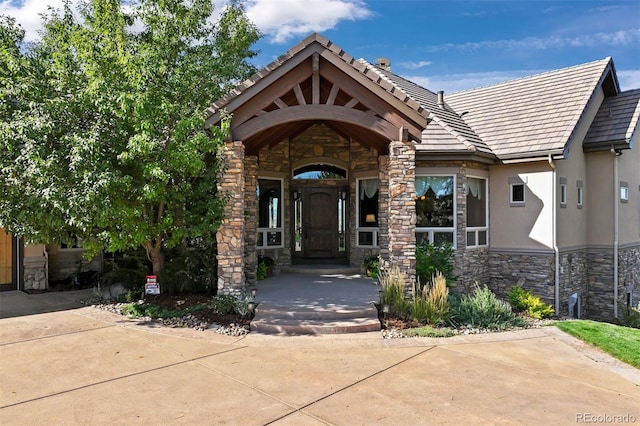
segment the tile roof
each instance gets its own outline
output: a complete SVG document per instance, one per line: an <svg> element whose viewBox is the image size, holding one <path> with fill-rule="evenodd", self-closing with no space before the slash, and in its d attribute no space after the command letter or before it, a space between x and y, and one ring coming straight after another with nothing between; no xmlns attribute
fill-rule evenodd
<svg viewBox="0 0 640 426"><path fill-rule="evenodd" d="M429 117L430 122L423 133L423 142L415 147L418 150L431 151L456 150L472 151L493 157L493 153L489 146L478 136L460 116L459 114L445 104L444 108L438 106L437 94L424 88L385 69L374 66L361 59L360 60L393 84L397 90L418 102L425 110L429 111ZM443 144L443 136L448 140Z"/></svg>
<svg viewBox="0 0 640 426"><path fill-rule="evenodd" d="M611 58L565 68L490 86L444 95L445 107L438 106L437 94L382 68L373 65L362 59L357 60L326 38L319 34L312 34L241 84L221 99L212 104L208 111L208 122L216 121L219 110L308 47L316 43L422 116L426 118L428 123L422 134L422 142L416 145L416 150L431 152L462 152L482 155L489 158L510 159L562 154L567 144L571 139L590 101L607 76L611 75L614 89L610 93L617 93L617 82ZM603 137L594 126L589 143L597 143L598 139Z"/></svg>
<svg viewBox="0 0 640 426"><path fill-rule="evenodd" d="M490 149L456 113L449 108L443 109L437 106L437 95L434 93L396 75L373 65L362 59L357 60L348 54L341 48L320 34L312 34L306 38L251 77L240 84L225 96L211 105L207 111L208 121L213 121L218 119L216 115L221 109L227 106L230 102L276 70L295 55L314 43L318 43L346 63L399 100L431 122L427 127L427 132L422 135L440 134L440 137L435 139L427 138L424 144L419 144L417 150L444 151L459 151L479 153L495 158ZM444 139L448 140L446 144L440 144Z"/></svg>
<svg viewBox="0 0 640 426"><path fill-rule="evenodd" d="M491 86L445 95L445 101L457 111L464 114L464 119L491 148L498 157L502 159L530 157L551 154L561 154L572 136L574 131L595 91L613 67L611 57L605 59L519 79Z"/></svg>
<svg viewBox="0 0 640 426"><path fill-rule="evenodd" d="M637 127L640 116L640 89L636 89L624 92L616 96L605 98L592 123L583 143L584 149L588 151L600 148L608 148L612 145L622 145L628 147Z"/></svg>

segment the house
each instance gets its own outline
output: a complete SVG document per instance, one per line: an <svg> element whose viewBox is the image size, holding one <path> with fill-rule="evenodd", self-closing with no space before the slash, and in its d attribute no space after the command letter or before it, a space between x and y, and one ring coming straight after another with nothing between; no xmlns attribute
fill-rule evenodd
<svg viewBox="0 0 640 426"><path fill-rule="evenodd" d="M388 61L356 60L323 36L314 33L216 102L208 110L207 127L219 124L223 110L232 114L231 137L225 148L227 169L219 187L230 195L218 235L219 291L236 292L255 282L258 256L270 256L281 270L292 265L323 262L357 265L373 253L415 277L415 249L417 241L448 242L454 246L458 279L451 287L468 292L477 280L503 295L519 282L554 306L558 314L606 318L617 317L623 308L640 300L640 149L634 146L640 113L640 90L621 92L611 58L455 94L434 93L392 73Z"/></svg>
<svg viewBox="0 0 640 426"><path fill-rule="evenodd" d="M469 292L478 281L502 296L519 282L552 305L558 314L607 319L619 316L623 308L640 301L640 148L635 145L640 114L640 89L621 92L611 57L491 86L451 94L435 93L392 73L387 60L356 60L323 36L314 33L216 102L208 110L207 126L217 126L224 111L232 114L230 138L225 147L226 172L219 185L229 196L222 225L217 235L219 292L237 293L255 282L259 256L271 257L280 271L297 264L324 263L359 266L368 256L377 255L415 278L415 246L421 241L450 243L454 248L458 280L450 285L456 291ZM43 289L50 279L67 275L83 250L71 247L25 246L17 239L0 232L0 281L9 283L1 288Z"/></svg>

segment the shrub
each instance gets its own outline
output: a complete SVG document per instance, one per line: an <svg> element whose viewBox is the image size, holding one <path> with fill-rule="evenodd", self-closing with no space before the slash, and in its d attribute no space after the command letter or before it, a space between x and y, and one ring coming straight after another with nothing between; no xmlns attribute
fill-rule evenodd
<svg viewBox="0 0 640 426"><path fill-rule="evenodd" d="M631 306L622 310L622 325L629 327L636 328L640 329L640 301L636 307Z"/></svg>
<svg viewBox="0 0 640 426"><path fill-rule="evenodd" d="M379 275L379 255L371 255L363 260L363 267L365 268L367 276L374 279L377 279Z"/></svg>
<svg viewBox="0 0 640 426"><path fill-rule="evenodd" d="M532 317L537 319L548 318L554 315L554 310L552 306L545 303L542 300L539 296L535 296L531 291L525 291L521 286L515 285L507 295L511 306L515 312L523 312Z"/></svg>
<svg viewBox="0 0 640 426"><path fill-rule="evenodd" d="M218 314L223 315L232 314L235 312L235 308L237 299L234 295L228 294L219 294L213 297L211 305L211 309Z"/></svg>
<svg viewBox="0 0 640 426"><path fill-rule="evenodd" d="M257 271L257 280L263 280L267 278L268 272L268 268L266 264L267 263L261 262L258 264Z"/></svg>
<svg viewBox="0 0 640 426"><path fill-rule="evenodd" d="M408 316L411 312L411 305L406 299L404 294L408 278L405 273L401 272L397 265L393 265L389 271L382 267L379 271L379 283L381 287L380 302L381 305L388 305L391 313L404 318Z"/></svg>
<svg viewBox="0 0 640 426"><path fill-rule="evenodd" d="M437 271L431 282L421 287L414 284L412 291L413 298L412 311L413 320L434 325L439 325L444 323L449 319L450 309L448 298L448 290L445 277Z"/></svg>
<svg viewBox="0 0 640 426"><path fill-rule="evenodd" d="M497 298L494 294L487 286L481 287L476 283L474 291L471 296L463 296L456 300L452 306L453 316L454 321L459 325L468 325L475 327L487 328L493 330L502 330L523 325L525 320L513 313L510 304Z"/></svg>
<svg viewBox="0 0 640 426"><path fill-rule="evenodd" d="M438 270L445 278L448 282L455 281L456 277L453 273L454 267L454 252L451 244L431 244L423 242L416 246L416 273L420 282L426 282L432 279Z"/></svg>
<svg viewBox="0 0 640 426"><path fill-rule="evenodd" d="M253 309L258 305L256 304L255 297L249 294L247 294L240 298L236 298L234 304L234 311L243 317L247 317L253 313L253 311L250 307L250 304L254 304Z"/></svg>

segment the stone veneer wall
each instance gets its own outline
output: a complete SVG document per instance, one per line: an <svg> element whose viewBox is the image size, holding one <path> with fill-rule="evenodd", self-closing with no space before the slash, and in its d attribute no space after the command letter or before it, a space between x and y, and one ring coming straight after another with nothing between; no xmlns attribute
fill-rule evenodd
<svg viewBox="0 0 640 426"><path fill-rule="evenodd" d="M632 297L631 304L636 307L637 307L640 302L640 245L630 247L626 247L619 250L619 282L622 288L623 297L622 306L626 308L626 293L631 291Z"/></svg>
<svg viewBox="0 0 640 426"><path fill-rule="evenodd" d="M245 247L244 216L245 203L244 146L242 142L226 142L224 151L226 168L224 175L218 185L218 193L229 196L224 208L224 217L216 234L218 250L217 258L218 262L218 292L226 294L239 294L243 291L245 283L244 276L244 251Z"/></svg>
<svg viewBox="0 0 640 426"><path fill-rule="evenodd" d="M48 287L47 278L47 262L46 257L42 256L26 257L23 260L24 291L44 290Z"/></svg>
<svg viewBox="0 0 640 426"><path fill-rule="evenodd" d="M255 284L257 281L257 251L256 247L257 237L257 222L254 220L245 220L248 218L253 218L257 217L257 182L258 160L257 156L245 156L245 209L244 213L245 223L245 237L244 260L245 276L247 284Z"/></svg>
<svg viewBox="0 0 640 426"><path fill-rule="evenodd" d="M406 142L392 141L389 146L388 179L389 196L388 203L388 243L389 251L387 260L392 264L398 266L402 272L406 273L410 282L416 278L416 263L415 250L416 246L415 229L416 220L415 203L415 147L413 142Z"/></svg>
<svg viewBox="0 0 640 426"><path fill-rule="evenodd" d="M614 316L613 264L613 251L610 247L606 249L588 249L589 302L587 312L589 318L604 320L612 320ZM633 298L632 303L636 306L640 299L640 246L619 248L618 257L618 317L622 316L623 311L626 307L626 292L631 291Z"/></svg>
<svg viewBox="0 0 640 426"><path fill-rule="evenodd" d="M384 259L389 259L389 240L388 236L389 222L389 155L382 155L378 157L379 169L378 176L379 182L378 205L379 243L379 256L383 261L380 266L384 267L389 266L384 263Z"/></svg>
<svg viewBox="0 0 640 426"><path fill-rule="evenodd" d="M560 250L560 283L559 288L560 292L559 297L560 306L556 315L572 317L576 316L580 318L587 316L587 308L589 304L588 265L588 253L586 249L580 249L576 250ZM580 311L576 313L569 311L568 304L569 298L573 293L578 293L579 299Z"/></svg>
<svg viewBox="0 0 640 426"><path fill-rule="evenodd" d="M554 251L542 252L499 251L489 249L489 286L494 293L503 298L517 284L519 280L524 279L523 287L541 298L547 303L553 305L555 301L555 255Z"/></svg>

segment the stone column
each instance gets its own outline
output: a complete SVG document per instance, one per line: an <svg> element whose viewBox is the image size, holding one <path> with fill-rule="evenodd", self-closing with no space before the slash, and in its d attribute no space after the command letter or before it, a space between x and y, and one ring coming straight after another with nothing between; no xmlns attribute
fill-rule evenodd
<svg viewBox="0 0 640 426"><path fill-rule="evenodd" d="M380 256L384 263L382 266L389 266L385 263L389 261L389 227L388 223L389 217L389 175L388 173L389 155L381 155L378 157L379 169L378 198L378 221L379 229L378 242L380 249Z"/></svg>
<svg viewBox="0 0 640 426"><path fill-rule="evenodd" d="M244 212L245 240L245 250L244 254L245 270L245 276L248 284L256 284L257 280L257 252L256 248L257 236L257 188L258 156L247 156L245 159L245 208Z"/></svg>
<svg viewBox="0 0 640 426"><path fill-rule="evenodd" d="M389 261L397 266L408 275L409 279L415 279L416 274L415 269L416 264L415 251L416 247L415 230L416 219L415 204L415 145L411 142L392 141L389 146L388 177L389 204L388 209L388 239Z"/></svg>
<svg viewBox="0 0 640 426"><path fill-rule="evenodd" d="M226 142L224 152L226 170L218 186L218 193L228 198L224 208L224 217L216 235L218 250L217 258L218 262L218 292L225 294L240 294L244 287L244 249L245 229L244 217L245 201L244 146L242 142Z"/></svg>

